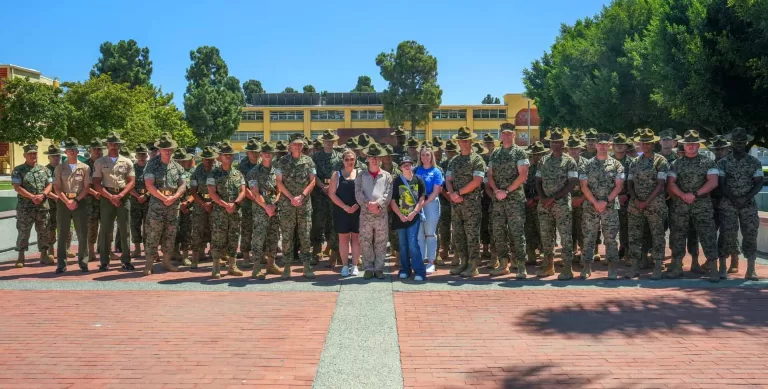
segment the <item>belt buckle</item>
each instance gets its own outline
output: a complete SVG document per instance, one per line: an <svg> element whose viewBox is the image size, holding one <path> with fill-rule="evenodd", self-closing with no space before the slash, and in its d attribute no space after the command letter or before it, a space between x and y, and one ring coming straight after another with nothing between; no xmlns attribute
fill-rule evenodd
<svg viewBox="0 0 768 389"><path fill-rule="evenodd" d="M67 192L66 194L66 198L71 199L75 199L77 197L77 193Z"/></svg>
<svg viewBox="0 0 768 389"><path fill-rule="evenodd" d="M330 181L330 179L323 179L322 182L326 185L328 185Z"/></svg>
<svg viewBox="0 0 768 389"><path fill-rule="evenodd" d="M137 193L141 195L143 195L147 193L147 190L145 189L137 189Z"/></svg>
<svg viewBox="0 0 768 389"><path fill-rule="evenodd" d="M172 195L173 191L170 189L161 189L161 193L166 196Z"/></svg>
<svg viewBox="0 0 768 389"><path fill-rule="evenodd" d="M113 194L118 194L122 191L120 189L116 188L107 188L107 191Z"/></svg>
<svg viewBox="0 0 768 389"><path fill-rule="evenodd" d="M210 200L211 198L209 193L204 193L206 194L201 194L201 198L205 200Z"/></svg>

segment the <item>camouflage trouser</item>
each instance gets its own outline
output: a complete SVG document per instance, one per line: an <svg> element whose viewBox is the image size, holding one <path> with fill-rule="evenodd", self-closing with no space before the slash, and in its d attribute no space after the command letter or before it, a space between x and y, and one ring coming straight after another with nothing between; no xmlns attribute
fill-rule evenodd
<svg viewBox="0 0 768 389"><path fill-rule="evenodd" d="M259 207L255 205L250 200L246 199L242 203L240 209L241 214L240 237L240 252L252 252L251 241L251 237L253 233L253 206Z"/></svg>
<svg viewBox="0 0 768 389"><path fill-rule="evenodd" d="M452 204L452 212L453 242L455 246L457 256L463 261L467 261L477 264L480 258L479 245L479 241L481 218L481 201L479 193L474 193L464 196L463 202L458 204Z"/></svg>
<svg viewBox="0 0 768 389"><path fill-rule="evenodd" d="M570 196L554 201L550 208L545 208L540 201L538 205L538 214L539 218L541 243L543 247L543 256L545 260L552 260L554 257L554 246L556 235L559 231L560 237L560 244L562 248L562 252L561 256L564 262L573 262L573 243L571 234L573 226L572 221L572 212L570 200Z"/></svg>
<svg viewBox="0 0 768 389"><path fill-rule="evenodd" d="M310 238L312 245L321 244L325 241L330 249L334 250L338 250L338 235L335 231L333 224L333 218L332 214L333 204L328 196L321 192L317 193L319 189L312 192L311 196L313 212L312 215L312 226L310 234Z"/></svg>
<svg viewBox="0 0 768 389"><path fill-rule="evenodd" d="M360 217L359 234L359 238L364 269L367 271L383 271L385 261L389 227L387 214L374 215L367 212L362 212Z"/></svg>
<svg viewBox="0 0 768 389"><path fill-rule="evenodd" d="M619 254L620 258L624 257L627 253L628 248L629 244L628 229L628 206L620 206L618 211L619 225Z"/></svg>
<svg viewBox="0 0 768 389"><path fill-rule="evenodd" d="M216 227L212 229L212 240L211 244L212 248L212 259L215 261L227 256L231 256L237 249L240 232L241 218L240 209L236 209L231 215L222 206L214 205L211 215L211 224Z"/></svg>
<svg viewBox="0 0 768 389"><path fill-rule="evenodd" d="M47 250L49 246L48 235L49 210L38 207L17 207L16 212L16 227L18 232L16 244L16 251L27 251L32 228L34 224L37 237L38 250Z"/></svg>
<svg viewBox="0 0 768 389"><path fill-rule="evenodd" d="M100 218L100 200L97 199L90 195L85 198L85 205L88 209L87 215L88 219L87 221L88 237L88 244L93 245L98 243L99 230ZM111 239L110 244L111 246Z"/></svg>
<svg viewBox="0 0 768 389"><path fill-rule="evenodd" d="M720 204L720 208L722 221L721 235L724 235L724 253L727 255L739 253L738 236L739 229L741 230L742 238L742 249L745 257L749 260L756 259L757 243L757 235L760 224L757 207L754 198L749 201L743 208L737 209L727 198L723 198Z"/></svg>
<svg viewBox="0 0 768 389"><path fill-rule="evenodd" d="M698 243L698 238L697 233L692 220L689 223L688 234L687 232L686 241L687 251L689 255L695 256L699 256ZM664 227L665 231L671 227L670 223L671 215L674 211L674 199L669 199L665 202L667 203L668 213L667 217L665 218ZM670 245L671 243L671 232L670 234Z"/></svg>
<svg viewBox="0 0 768 389"><path fill-rule="evenodd" d="M583 251L584 250L584 246L583 221L583 206L576 207L572 207L572 237L574 252L577 246Z"/></svg>
<svg viewBox="0 0 768 389"><path fill-rule="evenodd" d="M191 230L191 219L193 210L191 208L188 213L179 212L178 228L175 241L175 246L179 248L179 250L184 251L191 249L191 237L192 239Z"/></svg>
<svg viewBox="0 0 768 389"><path fill-rule="evenodd" d="M526 248L525 223L526 215L526 200L509 196L503 200L493 200L493 230L496 247L499 258L507 258L513 250L516 261L527 261Z"/></svg>
<svg viewBox="0 0 768 389"><path fill-rule="evenodd" d="M165 206L157 198L152 198L149 203L145 228L146 238L146 244L145 249L148 260L158 255L157 247L161 245L164 255L173 253L175 240L179 223L179 207L178 202L169 207Z"/></svg>
<svg viewBox="0 0 768 389"><path fill-rule="evenodd" d="M279 237L279 230L280 220L278 214L268 218L266 211L261 206L254 204L253 210L253 231L251 239L251 245L253 253L253 258L254 262L258 263L267 255L274 259L276 257Z"/></svg>
<svg viewBox="0 0 768 389"><path fill-rule="evenodd" d="M542 249L540 234L537 204L530 207L526 206L525 234L526 244L527 250L533 250L537 249L541 251Z"/></svg>
<svg viewBox="0 0 768 389"><path fill-rule="evenodd" d="M131 201L130 216L130 225L132 241L136 244L143 243L146 236L141 232L145 227L149 202L149 198L145 203L141 203L131 196L130 203Z"/></svg>
<svg viewBox="0 0 768 389"><path fill-rule="evenodd" d="M603 238L603 242L606 247L606 257L609 262L619 262L617 235L619 232L619 220L618 209L610 208L607 207L602 214L597 212L592 204L584 202L583 207L583 218L582 227L584 234L585 245L582 252L582 258L586 261L592 262L598 232L602 230Z"/></svg>
<svg viewBox="0 0 768 389"><path fill-rule="evenodd" d="M646 234L650 233L651 245L651 253L653 261L660 261L664 259L666 244L666 239L663 226L665 215L667 215L667 207L664 200L657 197L647 204L645 209L641 210L638 208L634 199L629 201L628 212L628 223L629 255L630 259L636 263L647 253L647 241L648 237Z"/></svg>
<svg viewBox="0 0 768 389"><path fill-rule="evenodd" d="M729 252L725 242L725 235L728 234L724 231L723 224L723 212L720 206L722 199L718 200L713 198L714 221L715 221L716 228L718 231L718 238L717 242L718 246L718 254L720 258L724 258L730 255L739 255L740 251L738 245L735 249L735 252Z"/></svg>
<svg viewBox="0 0 768 389"><path fill-rule="evenodd" d="M438 225L439 245L441 249L448 250L451 244L451 225L452 227L451 205L449 201L441 196L440 199L440 215Z"/></svg>
<svg viewBox="0 0 768 389"><path fill-rule="evenodd" d="M695 199L693 204L687 204L680 199L674 198L674 206L669 214L670 220L670 246L674 260L681 260L685 253L685 242L689 235L690 229L695 229L697 235L703 248L704 254L708 261L718 259L716 230L713 218L713 209L710 197L704 197Z"/></svg>
<svg viewBox="0 0 768 389"><path fill-rule="evenodd" d="M280 230L282 234L283 252L284 262L288 264L296 261L295 254L293 251L294 241L298 241L300 252L300 256L302 264L308 264L312 258L310 237L312 206L311 201L307 201L299 207L295 207L283 196L280 200L279 204L280 216Z"/></svg>
<svg viewBox="0 0 768 389"><path fill-rule="evenodd" d="M481 212L480 237L480 241L483 245L492 243L492 237L491 212L492 212L491 207L492 205L490 197L489 199L483 192L481 199Z"/></svg>
<svg viewBox="0 0 768 389"><path fill-rule="evenodd" d="M211 214L207 213L202 207L196 204L191 213L191 221L192 235L195 237L192 240L192 250L198 251L202 254L206 247L211 241Z"/></svg>

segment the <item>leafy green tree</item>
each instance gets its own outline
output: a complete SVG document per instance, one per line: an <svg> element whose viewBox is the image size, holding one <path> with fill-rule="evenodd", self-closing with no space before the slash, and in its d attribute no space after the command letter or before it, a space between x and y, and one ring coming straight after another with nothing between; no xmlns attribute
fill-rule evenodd
<svg viewBox="0 0 768 389"><path fill-rule="evenodd" d="M70 108L61 96L62 88L31 81L27 78L4 79L0 87L0 140L24 144L36 142L46 138L57 140L63 139L66 134L66 122L70 112Z"/></svg>
<svg viewBox="0 0 768 389"><path fill-rule="evenodd" d="M380 74L388 83L388 88L383 91L382 99L384 104L385 116L390 126L395 127L401 125L406 121L410 121L412 133L416 130L417 126L425 124L429 119L432 111L440 106L442 91L437 83L437 59L430 54L424 46L415 41L403 41L398 46L396 50L389 53L381 52L376 59L376 63L380 68Z"/></svg>
<svg viewBox="0 0 768 389"><path fill-rule="evenodd" d="M266 93L260 81L251 79L243 83L243 89L245 97L246 104L253 104L253 94L259 94Z"/></svg>
<svg viewBox="0 0 768 389"><path fill-rule="evenodd" d="M298 91L291 87L286 87L282 93L290 94L294 94L299 93Z"/></svg>
<svg viewBox="0 0 768 389"><path fill-rule="evenodd" d="M153 71L152 62L149 58L149 49L146 47L139 47L135 40L131 39L127 41L122 40L115 44L109 42L105 42L101 44L99 49L101 54L97 62L93 67L90 73L91 78L95 78L103 74L109 74L112 79L115 83L126 83L133 87L141 85L147 86L150 85L150 79Z"/></svg>
<svg viewBox="0 0 768 389"><path fill-rule="evenodd" d="M484 97L481 103L482 104L500 104L501 102L499 98L497 97L492 97L491 94L487 94L486 97Z"/></svg>
<svg viewBox="0 0 768 389"><path fill-rule="evenodd" d="M310 84L311 85L305 85L303 88L303 93L315 93L316 91L314 86Z"/></svg>
<svg viewBox="0 0 768 389"><path fill-rule="evenodd" d="M349 92L366 92L371 93L376 91L369 76L363 76L358 77L357 83L355 88Z"/></svg>
<svg viewBox="0 0 768 389"><path fill-rule="evenodd" d="M243 90L238 79L228 74L228 68L217 47L210 46L202 46L190 52L191 65L187 70L186 77L188 84L184 98L184 103L187 120L192 128L195 135L203 145L213 141L218 141L230 138L238 128L241 116L241 111L245 101Z"/></svg>

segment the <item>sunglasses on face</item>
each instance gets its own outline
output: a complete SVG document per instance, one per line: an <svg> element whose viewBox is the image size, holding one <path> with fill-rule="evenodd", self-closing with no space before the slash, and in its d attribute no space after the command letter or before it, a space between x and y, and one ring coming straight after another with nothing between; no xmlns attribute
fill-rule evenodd
<svg viewBox="0 0 768 389"><path fill-rule="evenodd" d="M344 160L345 162L350 161L355 161L355 158L344 158Z"/></svg>

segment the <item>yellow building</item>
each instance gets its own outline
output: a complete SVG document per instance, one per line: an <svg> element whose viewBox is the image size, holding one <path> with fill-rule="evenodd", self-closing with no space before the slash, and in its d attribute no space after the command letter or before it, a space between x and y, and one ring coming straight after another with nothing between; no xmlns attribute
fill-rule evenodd
<svg viewBox="0 0 768 389"><path fill-rule="evenodd" d="M301 133L314 139L325 129L337 129L341 142L364 131L379 141L393 142L395 139L388 139L391 128L385 119L380 93L329 93L324 97L317 93L300 93L296 94L258 94L250 97L255 104L243 108L241 122L237 132L230 139L236 147L243 146L249 137L256 136L274 141L288 139L292 133ZM491 133L498 139L500 125L505 122L514 123L518 130L518 144L526 145L539 139L539 118L533 101L518 94L505 94L503 104L475 105L445 105L432 112L430 121L416 130L415 136L420 139L430 139L434 136L441 136L444 140L455 134L458 128L466 126L481 134ZM404 127L410 130L410 122L406 122Z"/></svg>
<svg viewBox="0 0 768 389"><path fill-rule="evenodd" d="M44 83L50 85L54 85L58 86L58 81L44 76L39 71L10 64L0 64L0 89L2 86L2 80L7 79L11 79L19 77L23 78L27 78L31 81ZM6 142L0 138L0 174L9 174L14 167L24 162L23 151L23 145ZM38 150L46 150L51 140L43 140L38 143ZM38 162L44 165L48 163L45 158L39 158ZM41 157L45 157L41 153Z"/></svg>

